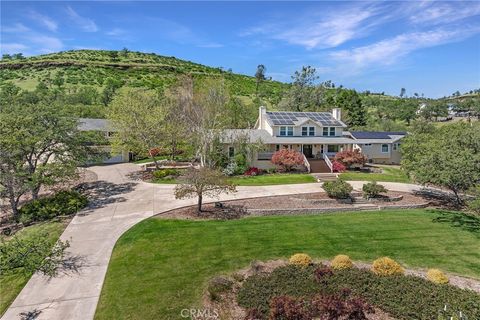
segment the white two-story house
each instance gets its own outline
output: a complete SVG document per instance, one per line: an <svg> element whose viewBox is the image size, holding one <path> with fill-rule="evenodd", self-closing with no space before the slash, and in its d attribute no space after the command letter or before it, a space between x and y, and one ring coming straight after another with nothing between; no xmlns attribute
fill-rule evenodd
<svg viewBox="0 0 480 320"><path fill-rule="evenodd" d="M346 124L341 121L341 108L335 108L331 112L269 112L262 105L259 109L259 116L253 129L241 129L225 130L222 139L228 149L228 154L232 157L235 153L235 139L242 135L247 137L251 143L258 142L264 146L262 150L253 155L251 165L263 169L272 168L271 158L274 152L284 148L293 149L303 153L305 160L305 166L313 172L331 171L331 161L337 152L344 150L360 149L372 163L398 164L400 160L400 154L399 141L404 137L406 133L374 132L348 132Z"/></svg>

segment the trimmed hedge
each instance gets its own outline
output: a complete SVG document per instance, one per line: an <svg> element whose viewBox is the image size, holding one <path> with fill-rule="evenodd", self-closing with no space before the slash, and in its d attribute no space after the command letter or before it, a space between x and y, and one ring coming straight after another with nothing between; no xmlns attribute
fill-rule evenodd
<svg viewBox="0 0 480 320"><path fill-rule="evenodd" d="M422 278L408 275L398 275L386 277L378 276L368 270L355 268L325 272L326 267L317 265L302 267L288 265L276 269L270 274L260 274L252 276L246 279L238 293L237 300L240 306L249 309L257 309L265 318L269 311L269 303L275 297L285 295L296 297L310 298L320 294L325 295L340 294L346 289L350 290L352 296L362 298L367 302L383 310L398 319L436 319L446 304L451 312L460 311L470 319L480 319L480 296L473 291L465 290L447 284L439 285ZM322 269L321 281L317 280L319 274L318 269Z"/></svg>
<svg viewBox="0 0 480 320"><path fill-rule="evenodd" d="M52 196L41 198L28 202L19 209L19 221L26 225L38 221L42 221L49 220L55 217L65 215L70 215L75 213L88 205L88 199L83 195L76 191L61 191Z"/></svg>

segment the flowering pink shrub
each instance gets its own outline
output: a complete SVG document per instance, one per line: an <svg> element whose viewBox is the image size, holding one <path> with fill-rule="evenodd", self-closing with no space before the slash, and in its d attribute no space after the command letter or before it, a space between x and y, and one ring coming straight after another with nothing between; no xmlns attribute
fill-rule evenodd
<svg viewBox="0 0 480 320"><path fill-rule="evenodd" d="M275 165L279 167L284 171L291 171L294 167L298 165L303 165L304 161L302 153L291 149L282 149L275 152L272 157L271 162Z"/></svg>
<svg viewBox="0 0 480 320"><path fill-rule="evenodd" d="M256 167L249 167L244 173L244 175L249 176L256 176L260 174L261 173L260 169L259 169Z"/></svg>
<svg viewBox="0 0 480 320"><path fill-rule="evenodd" d="M332 164L332 168L333 172L344 172L346 170L346 166L340 162L338 161L334 161Z"/></svg>
<svg viewBox="0 0 480 320"><path fill-rule="evenodd" d="M340 162L344 165L349 168L353 166L364 166L367 161L367 157L363 154L357 149L353 150L346 150L339 152L335 155L334 160Z"/></svg>

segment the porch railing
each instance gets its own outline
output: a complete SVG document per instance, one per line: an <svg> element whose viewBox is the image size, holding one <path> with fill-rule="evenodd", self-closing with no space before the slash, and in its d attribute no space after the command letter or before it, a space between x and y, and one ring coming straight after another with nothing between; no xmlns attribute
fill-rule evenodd
<svg viewBox="0 0 480 320"><path fill-rule="evenodd" d="M257 160L271 160L274 153L272 152L259 152L257 156Z"/></svg>
<svg viewBox="0 0 480 320"><path fill-rule="evenodd" d="M327 154L324 153L323 156L323 158L325 162L329 168L332 173L333 171L333 165Z"/></svg>
<svg viewBox="0 0 480 320"><path fill-rule="evenodd" d="M311 167L309 162L304 153L303 155L302 153L303 157L304 164L306 168L308 173L312 172L311 171Z"/></svg>

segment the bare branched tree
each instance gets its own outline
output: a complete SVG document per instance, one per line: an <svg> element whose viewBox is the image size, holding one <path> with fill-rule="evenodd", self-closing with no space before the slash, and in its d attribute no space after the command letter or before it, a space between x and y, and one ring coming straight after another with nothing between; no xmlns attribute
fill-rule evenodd
<svg viewBox="0 0 480 320"><path fill-rule="evenodd" d="M199 215L202 211L203 196L217 197L223 193L236 192L235 184L234 186L222 172L205 167L201 167L200 169L191 168L187 172L181 179L180 184L177 185L175 189L175 197L178 199L190 198L197 197L198 200L197 205L197 212Z"/></svg>

